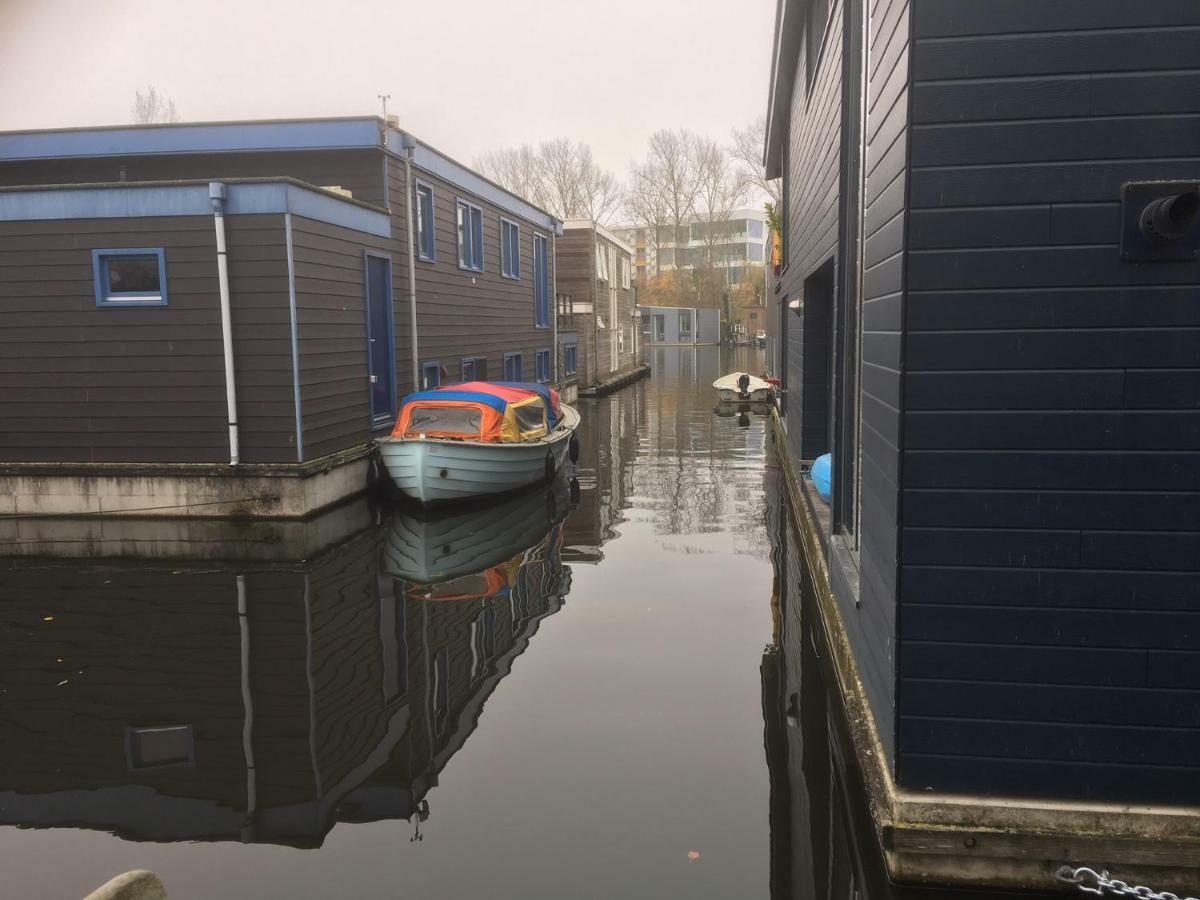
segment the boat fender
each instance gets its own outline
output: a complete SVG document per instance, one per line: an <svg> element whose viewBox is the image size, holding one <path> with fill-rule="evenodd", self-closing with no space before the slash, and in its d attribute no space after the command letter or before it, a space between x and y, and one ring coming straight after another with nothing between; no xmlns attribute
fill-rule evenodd
<svg viewBox="0 0 1200 900"><path fill-rule="evenodd" d="M442 468L439 473L439 476L444 479L448 477L448 469Z"/></svg>
<svg viewBox="0 0 1200 900"><path fill-rule="evenodd" d="M580 448L579 442L577 436L573 434L569 439L568 450L569 459L573 463L577 463L579 458Z"/></svg>
<svg viewBox="0 0 1200 900"><path fill-rule="evenodd" d="M820 497L827 503L831 502L832 461L831 454L825 454L820 456L813 462L811 470L811 477Z"/></svg>
<svg viewBox="0 0 1200 900"><path fill-rule="evenodd" d="M556 467L553 452L548 450L546 455L545 464L545 480L547 483L553 481L556 473Z"/></svg>

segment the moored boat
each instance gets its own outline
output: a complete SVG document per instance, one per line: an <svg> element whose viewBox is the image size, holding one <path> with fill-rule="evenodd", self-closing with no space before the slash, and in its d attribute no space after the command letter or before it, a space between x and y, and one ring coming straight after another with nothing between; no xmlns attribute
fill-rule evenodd
<svg viewBox="0 0 1200 900"><path fill-rule="evenodd" d="M381 443L381 456L390 477L400 492L426 505L505 493L535 483L552 480L569 458L580 416L573 408L560 404L557 392L543 385L511 382L470 382L407 395L392 435Z"/></svg>
<svg viewBox="0 0 1200 900"><path fill-rule="evenodd" d="M773 395L773 386L765 380L744 372L734 372L720 378L713 382L713 386L718 392L718 399L723 402L769 402Z"/></svg>

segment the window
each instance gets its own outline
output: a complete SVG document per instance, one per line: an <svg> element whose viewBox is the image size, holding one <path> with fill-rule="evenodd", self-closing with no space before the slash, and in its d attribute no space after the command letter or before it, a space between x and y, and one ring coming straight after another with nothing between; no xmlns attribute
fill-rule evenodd
<svg viewBox="0 0 1200 900"><path fill-rule="evenodd" d="M520 230L518 224L509 220L501 218L501 272L504 277L520 280Z"/></svg>
<svg viewBox="0 0 1200 900"><path fill-rule="evenodd" d="M439 362L427 362L422 365L422 381L421 390L428 390L439 387L441 383L441 368Z"/></svg>
<svg viewBox="0 0 1200 900"><path fill-rule="evenodd" d="M544 235L534 234L534 288L535 326L539 328L549 328L551 324L551 277L549 255L549 239Z"/></svg>
<svg viewBox="0 0 1200 900"><path fill-rule="evenodd" d="M577 344L564 345L563 359L564 365L564 373L568 375L573 375L577 373Z"/></svg>
<svg viewBox="0 0 1200 900"><path fill-rule="evenodd" d="M625 331L624 325L617 328L618 346L618 352L624 352L625 341L624 337Z"/></svg>
<svg viewBox="0 0 1200 900"><path fill-rule="evenodd" d="M166 306L168 302L166 280L164 251L160 248L117 249L93 250L93 264L96 300L97 306L128 307L153 306Z"/></svg>
<svg viewBox="0 0 1200 900"><path fill-rule="evenodd" d="M609 281L608 261L608 257L599 241L596 241L596 276L599 281Z"/></svg>
<svg viewBox="0 0 1200 900"><path fill-rule="evenodd" d="M680 338L690 338L692 333L692 318L691 311L683 311L678 314L678 330Z"/></svg>
<svg viewBox="0 0 1200 900"><path fill-rule="evenodd" d="M542 382L549 382L551 378L550 350L539 350L535 352L535 368L537 381Z"/></svg>
<svg viewBox="0 0 1200 900"><path fill-rule="evenodd" d="M761 239L763 236L763 222L753 219L748 221L749 233L750 238Z"/></svg>
<svg viewBox="0 0 1200 900"><path fill-rule="evenodd" d="M459 267L475 271L484 271L482 213L479 207L462 200L457 200L457 215Z"/></svg>
<svg viewBox="0 0 1200 900"><path fill-rule="evenodd" d="M188 725L179 726L126 728L126 751L129 770L135 770L176 766L190 766L194 764L194 741L192 727Z"/></svg>
<svg viewBox="0 0 1200 900"><path fill-rule="evenodd" d="M470 358L464 358L461 362L461 381L465 382L472 381L487 381L487 361L486 357L472 357Z"/></svg>
<svg viewBox="0 0 1200 900"><path fill-rule="evenodd" d="M629 261L627 257L621 256L619 260L620 275L622 287L625 289L630 289L630 272Z"/></svg>
<svg viewBox="0 0 1200 900"><path fill-rule="evenodd" d="M506 381L521 381L523 378L523 370L522 355L519 353L510 353L504 355L504 375Z"/></svg>
<svg viewBox="0 0 1200 900"><path fill-rule="evenodd" d="M433 192L430 186L420 182L416 182L416 212L417 250L419 258L426 261L436 261L436 245L434 225L434 211Z"/></svg>
<svg viewBox="0 0 1200 900"><path fill-rule="evenodd" d="M748 259L753 262L759 262L763 261L763 245L756 243L752 243L747 246L748 252Z"/></svg>

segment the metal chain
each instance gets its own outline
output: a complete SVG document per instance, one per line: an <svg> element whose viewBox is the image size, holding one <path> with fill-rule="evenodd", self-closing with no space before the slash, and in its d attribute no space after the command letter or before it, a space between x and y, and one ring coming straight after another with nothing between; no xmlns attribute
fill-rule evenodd
<svg viewBox="0 0 1200 900"><path fill-rule="evenodd" d="M1170 892L1158 892L1143 886L1132 886L1123 881L1112 879L1107 871L1098 872L1088 867L1073 868L1069 866L1063 866L1055 872L1056 879L1063 883L1076 885L1083 892L1100 896L1127 897L1143 900L1198 900L1193 897L1182 897Z"/></svg>

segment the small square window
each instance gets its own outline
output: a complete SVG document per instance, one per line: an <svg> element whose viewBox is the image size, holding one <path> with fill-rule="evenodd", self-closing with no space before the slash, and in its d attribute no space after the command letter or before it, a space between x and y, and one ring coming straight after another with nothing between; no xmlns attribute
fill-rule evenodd
<svg viewBox="0 0 1200 900"><path fill-rule="evenodd" d="M551 377L550 373L551 363L549 350L539 350L535 352L535 369L537 382L549 382Z"/></svg>
<svg viewBox="0 0 1200 900"><path fill-rule="evenodd" d="M519 280L521 276L520 265L520 230L518 224L501 217L501 273L505 277Z"/></svg>
<svg viewBox="0 0 1200 900"><path fill-rule="evenodd" d="M505 355L504 359L505 381L523 381L523 362L521 353L510 353Z"/></svg>
<svg viewBox="0 0 1200 900"><path fill-rule="evenodd" d="M461 382L478 381L486 381L488 376L487 373L487 357L471 357L469 358L463 358L461 362Z"/></svg>
<svg viewBox="0 0 1200 900"><path fill-rule="evenodd" d="M122 248L117 249L93 250L93 269L97 306L126 307L149 306L164 306L168 303L164 251L160 248Z"/></svg>
<svg viewBox="0 0 1200 900"><path fill-rule="evenodd" d="M422 390L428 390L436 388L441 385L441 367L439 362L427 362L422 365Z"/></svg>
<svg viewBox="0 0 1200 900"><path fill-rule="evenodd" d="M131 771L135 770L177 766L194 766L194 738L191 725L133 728L126 728L126 749L128 765Z"/></svg>

